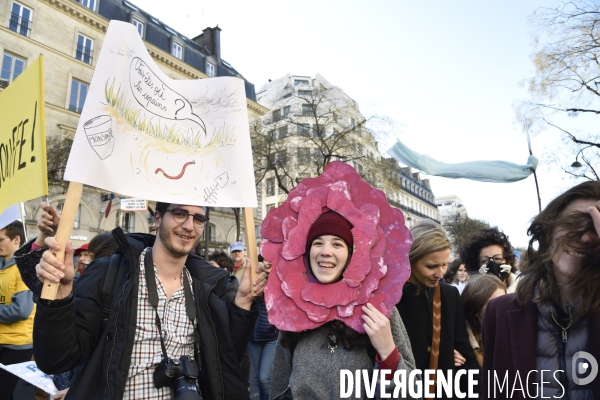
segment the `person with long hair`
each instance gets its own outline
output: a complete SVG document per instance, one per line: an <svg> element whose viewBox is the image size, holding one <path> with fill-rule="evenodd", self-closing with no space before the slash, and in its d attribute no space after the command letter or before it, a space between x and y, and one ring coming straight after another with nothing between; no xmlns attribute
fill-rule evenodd
<svg viewBox="0 0 600 400"><path fill-rule="evenodd" d="M346 382L342 371L362 371L372 377L377 368L390 379L395 372L402 371L407 377L414 368L414 361L408 336L395 305L400 297L403 282L408 278L408 254L410 239L409 230L404 226L401 211L389 206L384 193L366 183L350 165L332 161L320 177L306 179L290 192L288 199L279 207L269 212L262 225L262 256L274 264L265 293L265 301L270 320L280 331L275 351L270 399L340 399L347 390L341 382ZM382 389L392 394L394 380L385 388L369 388L362 379L352 383L351 398L378 398Z"/></svg>
<svg viewBox="0 0 600 400"><path fill-rule="evenodd" d="M451 262L448 266L448 270L444 277L446 283L448 283L457 288L461 295L469 279L469 275L467 271L464 263L458 258Z"/></svg>
<svg viewBox="0 0 600 400"><path fill-rule="evenodd" d="M513 252L511 243L506 235L496 227L492 227L483 230L470 237L460 250L460 257L469 273L492 274L497 276L504 284L508 293L513 293L516 289L518 283L516 274L517 270L515 266L517 258Z"/></svg>
<svg viewBox="0 0 600 400"><path fill-rule="evenodd" d="M444 371L460 369L479 369L473 350L469 343L462 302L457 289L441 281L447 269L451 245L443 228L438 224L429 220L422 220L411 229L413 240L409 255L411 274L404 286L403 295L397 306L409 336L417 369L436 369ZM461 387L465 387L466 382L461 382Z"/></svg>
<svg viewBox="0 0 600 400"><path fill-rule="evenodd" d="M522 381L523 391L501 393L501 398L532 396L543 387L543 397L566 398L572 400L600 398L600 380L589 375L597 372L597 363L595 371L589 357L600 360L600 293L600 181L580 183L552 200L542 212L534 218L528 230L530 238L526 259L521 265L521 278L515 294L500 297L493 300L487 305L482 332L482 341L485 354L483 366L483 381L493 387L493 373L508 377L509 387L532 371L532 375ZM483 398L493 397L494 391L486 393ZM494 398L499 398L497 387Z"/></svg>
<svg viewBox="0 0 600 400"><path fill-rule="evenodd" d="M488 274L484 275L476 275L469 281L461 295L465 314L467 329L469 336L469 341L473 349L479 365L482 366L483 362L483 350L481 340L481 329L486 307L489 301L495 298L506 294L506 288L500 279L494 275Z"/></svg>

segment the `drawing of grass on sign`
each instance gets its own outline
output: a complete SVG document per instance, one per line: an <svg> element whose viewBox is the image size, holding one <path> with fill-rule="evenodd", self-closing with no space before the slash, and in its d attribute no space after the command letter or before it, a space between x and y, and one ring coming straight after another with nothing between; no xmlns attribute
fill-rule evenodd
<svg viewBox="0 0 600 400"><path fill-rule="evenodd" d="M229 129L229 127L225 125L225 121L222 127L219 127L219 130L214 129L212 138L207 146L207 147L220 146L231 144L235 143L235 138L233 134L233 129Z"/></svg>
<svg viewBox="0 0 600 400"><path fill-rule="evenodd" d="M235 139L232 134L233 129L227 130L225 125L213 134L212 138L203 146L201 132L195 133L189 130L176 129L176 124L161 124L160 119L155 122L152 119L140 114L140 109L130 100L126 99L125 94L120 88L115 91L114 82L110 86L108 82L105 85L105 98L108 104L114 108L132 127L145 133L152 137L170 142L176 144L185 145L197 148L210 148L216 146L221 146L235 143Z"/></svg>

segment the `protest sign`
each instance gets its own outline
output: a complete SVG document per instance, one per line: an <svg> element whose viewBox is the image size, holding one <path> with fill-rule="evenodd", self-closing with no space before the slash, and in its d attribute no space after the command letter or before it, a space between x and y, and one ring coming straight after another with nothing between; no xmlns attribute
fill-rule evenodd
<svg viewBox="0 0 600 400"><path fill-rule="evenodd" d="M46 157L46 145L44 111L43 59L41 55L37 60L16 78L0 95L0 109L2 113L0 120L0 211L16 203L47 195L48 191Z"/></svg>
<svg viewBox="0 0 600 400"><path fill-rule="evenodd" d="M146 199L139 199L134 198L130 199L120 199L120 210L128 212L131 211L147 211L148 209L147 203Z"/></svg>
<svg viewBox="0 0 600 400"><path fill-rule="evenodd" d="M129 23L111 21L103 45L82 113L65 173L65 180L82 183L129 196L173 203L229 207L257 207L244 81L233 77L192 80L175 80L168 77L153 61L135 27Z"/></svg>
<svg viewBox="0 0 600 400"><path fill-rule="evenodd" d="M6 365L0 363L0 368L1 368L15 375L33 385L41 389L45 392L51 395L57 394L58 390L54 384L52 378L37 368L35 361L30 361L16 364Z"/></svg>

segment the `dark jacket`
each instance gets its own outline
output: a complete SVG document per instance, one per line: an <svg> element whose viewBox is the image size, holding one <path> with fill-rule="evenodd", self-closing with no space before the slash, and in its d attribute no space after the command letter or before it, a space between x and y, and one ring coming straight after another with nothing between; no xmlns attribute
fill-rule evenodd
<svg viewBox="0 0 600 400"><path fill-rule="evenodd" d="M511 388L516 379L518 384L517 371L521 380L526 397L528 372L536 370L536 362L538 311L536 304L530 301L524 307L520 307L517 302L514 293L496 298L489 302L486 308L482 330L482 342L484 350L484 361L483 365L481 399L494 398L493 382L488 382L488 372L492 381L494 372L498 375L501 383L506 373L508 377L508 387ZM596 360L600 360L600 314L589 315L587 350ZM590 384L594 399L600 399L600 376L594 379ZM529 389L532 396L537 389L531 385L536 382L533 373L529 383ZM495 398L510 398L504 390L502 394L498 387ZM513 393L515 398L524 399L523 393L517 390ZM548 374L548 380L555 379Z"/></svg>
<svg viewBox="0 0 600 400"><path fill-rule="evenodd" d="M155 237L151 235L139 234L124 235L118 227L112 232L118 244L117 254L123 254L114 285L111 308L106 327L102 332L101 327L103 303L102 290L110 258L94 260L76 285L74 301L59 307L46 306L39 301L34 328L34 355L39 368L48 374L69 370L88 357L87 361L68 392L67 398L91 400L96 399L122 399L130 363L136 328L139 265L139 257L143 249L153 245ZM192 277L193 283L192 288L196 302L198 330L200 334L200 368L199 384L204 399L248 399L248 394L240 364L258 313L256 303L251 311L244 310L234 305L235 292L226 287L228 272L215 268L196 255L190 253L185 264Z"/></svg>
<svg viewBox="0 0 600 400"><path fill-rule="evenodd" d="M250 341L257 343L260 342L266 342L270 341L277 340L278 336L278 329L273 325L269 322L268 317L264 296L260 296L256 298L256 300L259 306L259 315L256 322L254 329L250 338Z"/></svg>
<svg viewBox="0 0 600 400"><path fill-rule="evenodd" d="M441 319L440 352L438 362L438 370L446 371L450 370L455 371L459 369L476 370L480 369L469 341L465 321L463 305L458 290L453 286L440 282L441 298ZM397 306L409 336L417 368L422 370L429 369L430 357L430 347L432 342L433 318L431 305L434 289L427 289L427 296L424 289L417 297L416 292L417 286L408 282L404 285L402 297ZM461 367L455 368L454 363L454 349L462 354L466 361ZM466 389L467 382L465 378L461 382L461 388Z"/></svg>

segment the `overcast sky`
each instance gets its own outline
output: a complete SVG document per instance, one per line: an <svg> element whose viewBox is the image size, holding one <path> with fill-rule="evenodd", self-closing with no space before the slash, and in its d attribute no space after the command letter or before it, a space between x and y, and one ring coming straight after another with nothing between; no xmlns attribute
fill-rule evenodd
<svg viewBox="0 0 600 400"><path fill-rule="evenodd" d="M132 2L190 38L197 37L206 26L221 28L221 56L256 87L257 92L264 83L289 73L314 77L318 72L358 102L364 115L386 115L397 122L401 140L414 150L448 163L500 159L524 165L529 154L525 135L516 123L512 104L527 97L527 90L519 83L533 75L531 32L527 17L539 7L553 5L553 1L506 0L502 1L355 1L248 1L138 0ZM463 201L470 216L485 220L505 231L515 246L526 246L528 222L537 212L537 196L532 176L524 181L508 184L497 184L429 177L435 196L457 194ZM538 169L542 206L576 182L563 173L558 173L542 162ZM541 159L542 153L558 149L561 145L558 134L548 131L532 138L533 153Z"/></svg>

